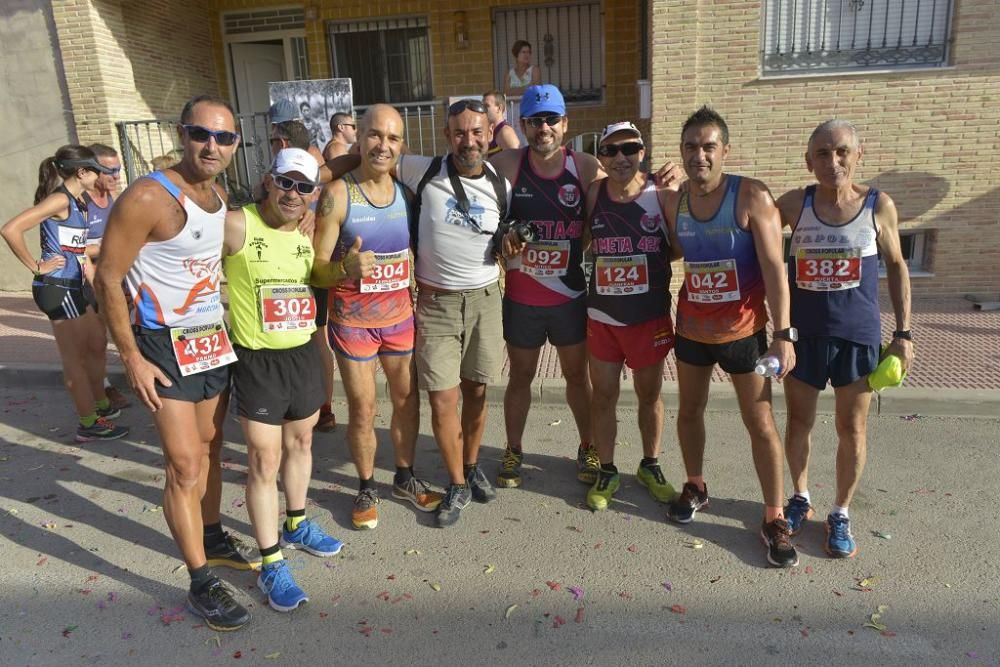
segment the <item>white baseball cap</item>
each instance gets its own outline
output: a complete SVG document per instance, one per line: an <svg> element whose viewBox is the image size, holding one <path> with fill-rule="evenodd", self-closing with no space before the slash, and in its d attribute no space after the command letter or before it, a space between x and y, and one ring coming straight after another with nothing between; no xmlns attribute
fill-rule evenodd
<svg viewBox="0 0 1000 667"><path fill-rule="evenodd" d="M630 121L620 121L608 125L604 128L601 134L600 141L602 144L611 136L619 132L628 132L632 134L642 142L642 135L640 130Z"/></svg>
<svg viewBox="0 0 1000 667"><path fill-rule="evenodd" d="M276 154L272 169L273 174L284 175L295 172L305 177L313 183L317 183L319 176L319 165L315 158L305 150L297 148L284 148Z"/></svg>

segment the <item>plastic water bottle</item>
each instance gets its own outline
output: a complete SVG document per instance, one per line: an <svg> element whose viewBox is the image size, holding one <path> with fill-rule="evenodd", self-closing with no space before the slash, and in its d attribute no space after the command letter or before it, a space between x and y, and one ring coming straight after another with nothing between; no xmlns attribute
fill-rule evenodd
<svg viewBox="0 0 1000 667"><path fill-rule="evenodd" d="M781 368L779 359L773 355L767 355L759 358L756 362L755 369L755 373L766 378L776 377L780 372Z"/></svg>

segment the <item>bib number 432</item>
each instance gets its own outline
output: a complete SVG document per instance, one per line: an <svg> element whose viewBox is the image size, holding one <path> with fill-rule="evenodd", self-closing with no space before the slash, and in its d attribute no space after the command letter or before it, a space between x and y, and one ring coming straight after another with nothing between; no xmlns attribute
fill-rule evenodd
<svg viewBox="0 0 1000 667"><path fill-rule="evenodd" d="M176 361L182 376L187 376L229 364L237 360L225 327L220 323L187 328L171 328L170 333Z"/></svg>

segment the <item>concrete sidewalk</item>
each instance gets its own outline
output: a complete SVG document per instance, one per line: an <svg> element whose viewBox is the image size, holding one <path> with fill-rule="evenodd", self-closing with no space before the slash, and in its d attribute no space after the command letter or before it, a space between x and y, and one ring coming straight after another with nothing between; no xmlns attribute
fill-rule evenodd
<svg viewBox="0 0 1000 667"><path fill-rule="evenodd" d="M971 303L962 299L914 301L912 329L915 333L917 354L914 366L902 388L888 390L873 401L873 410L894 414L916 414L966 416L997 416L1000 411L1000 311L984 312L973 310ZM29 293L0 293L0 383L7 386L57 386L61 384L61 367L48 320L36 308ZM554 348L546 345L541 355L533 391L540 402L560 404L564 401L564 384ZM710 409L736 409L735 398L727 375L716 367L710 401ZM664 392L669 404L676 405L676 376L672 352L664 370ZM109 375L118 386L124 386L120 365L113 347L109 346ZM490 391L491 400L500 400L510 371L505 357L501 379ZM623 372L622 405L634 403L629 370ZM883 333L888 339L894 326L889 304L883 304ZM821 394L820 410L833 412L833 391ZM783 409L780 385L775 385L776 409ZM344 396L336 375L337 395ZM385 396L384 385L379 395Z"/></svg>

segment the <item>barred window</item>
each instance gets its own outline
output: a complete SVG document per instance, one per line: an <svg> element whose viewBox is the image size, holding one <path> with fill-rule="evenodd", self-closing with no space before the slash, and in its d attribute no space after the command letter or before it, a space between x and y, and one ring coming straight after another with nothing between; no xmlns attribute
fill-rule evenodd
<svg viewBox="0 0 1000 667"><path fill-rule="evenodd" d="M605 83L603 21L600 0L554 5L493 10L493 33L495 80L501 89L514 60L510 50L516 40L525 39L532 44L533 65L540 68L542 82L558 85L567 102L602 100Z"/></svg>
<svg viewBox="0 0 1000 667"><path fill-rule="evenodd" d="M429 36L426 16L382 20L339 22L329 22L327 28L332 71L335 77L352 79L354 104L361 105L385 102L398 104L433 99L432 87Z"/></svg>
<svg viewBox="0 0 1000 667"><path fill-rule="evenodd" d="M817 71L844 71L873 68L882 69L939 66L947 64L953 0L763 0L761 53L763 74L770 75Z"/></svg>

